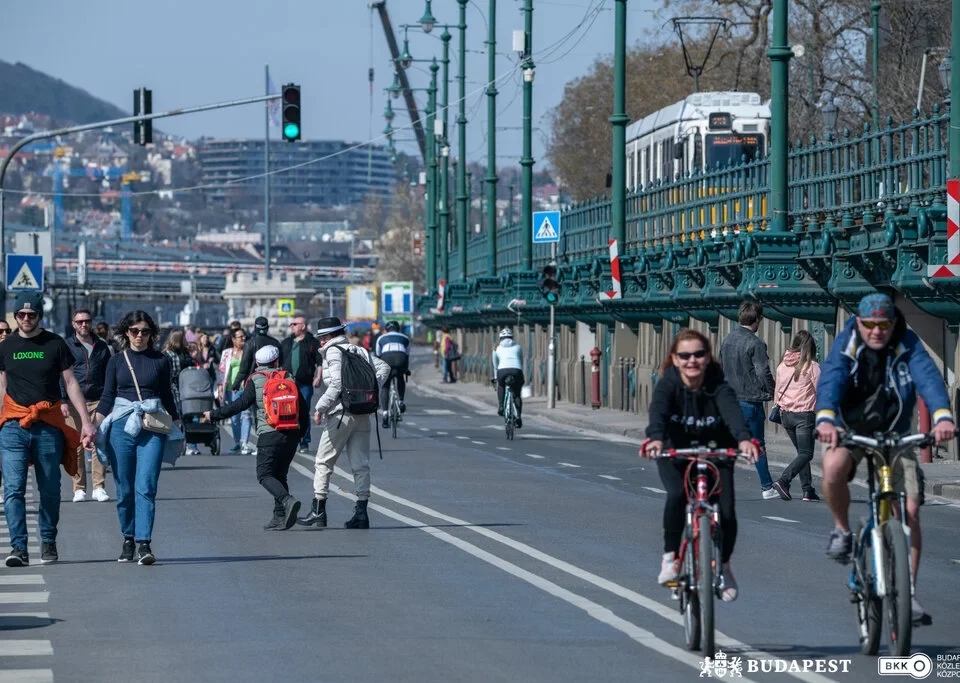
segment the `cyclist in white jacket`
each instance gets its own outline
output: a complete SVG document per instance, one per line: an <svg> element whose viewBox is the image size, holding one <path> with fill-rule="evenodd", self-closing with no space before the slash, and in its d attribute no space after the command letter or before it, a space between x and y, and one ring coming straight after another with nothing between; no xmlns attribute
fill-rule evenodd
<svg viewBox="0 0 960 683"><path fill-rule="evenodd" d="M497 383L498 405L498 415L503 417L503 406L506 382L506 377L513 377L512 394L517 413L516 428L522 428L521 416L522 408L521 390L524 384L523 365L523 353L521 347L514 342L512 330L504 327L499 334L500 343L494 350L492 356L492 367L494 375L491 381Z"/></svg>

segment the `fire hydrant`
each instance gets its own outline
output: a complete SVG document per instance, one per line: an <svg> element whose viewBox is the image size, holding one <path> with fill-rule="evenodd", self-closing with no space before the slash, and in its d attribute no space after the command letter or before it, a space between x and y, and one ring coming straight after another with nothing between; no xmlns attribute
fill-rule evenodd
<svg viewBox="0 0 960 683"><path fill-rule="evenodd" d="M600 386L600 361L602 353L598 347L594 347L590 352L591 360L591 378L592 382L591 393L591 404L593 409L598 409L601 407Z"/></svg>

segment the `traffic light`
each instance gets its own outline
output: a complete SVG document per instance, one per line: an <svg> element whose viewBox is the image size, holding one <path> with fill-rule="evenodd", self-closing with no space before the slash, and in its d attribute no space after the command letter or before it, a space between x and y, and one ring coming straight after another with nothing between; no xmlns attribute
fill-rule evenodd
<svg viewBox="0 0 960 683"><path fill-rule="evenodd" d="M289 142L295 141L301 139L301 99L300 86L293 84L287 84L282 87L282 135L283 139Z"/></svg>
<svg viewBox="0 0 960 683"><path fill-rule="evenodd" d="M147 115L152 114L152 91L142 87L134 91L134 116ZM145 145L152 143L152 120L140 122L134 122L134 144Z"/></svg>
<svg viewBox="0 0 960 683"><path fill-rule="evenodd" d="M542 296L550 306L556 305L559 301L561 290L561 286L556 277L556 267L552 265L546 265L542 272L542 278L540 284L540 289Z"/></svg>

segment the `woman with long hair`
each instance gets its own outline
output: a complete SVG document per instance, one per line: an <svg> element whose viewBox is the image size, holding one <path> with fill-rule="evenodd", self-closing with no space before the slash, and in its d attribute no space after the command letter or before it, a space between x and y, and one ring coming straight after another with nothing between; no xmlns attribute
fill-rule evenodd
<svg viewBox="0 0 960 683"><path fill-rule="evenodd" d="M779 479L774 482L774 487L783 500L792 500L789 490L792 480L799 476L802 488L804 501L820 501L813 487L810 464L814 456L815 442L815 412L817 396L816 390L821 372L820 366L816 360L817 352L815 341L809 332L802 330L795 334L790 346L783 356L777 368L775 401L780 408L781 423L797 451L797 456L784 470Z"/></svg>
<svg viewBox="0 0 960 683"><path fill-rule="evenodd" d="M162 352L170 361L170 372L171 390L179 411L181 405L179 386L179 376L184 367L193 367L195 363L188 350L184 328L177 327L172 329L162 347ZM186 455L198 455L199 451L196 445L187 443Z"/></svg>
<svg viewBox="0 0 960 683"><path fill-rule="evenodd" d="M116 485L119 522L124 539L119 562L131 562L136 554L139 565L150 565L156 561L151 546L157 489L162 461L167 450L179 450L178 407L171 391L169 358L155 349L158 328L149 314L140 309L127 314L116 327L120 349L108 362L103 393L98 406L96 418L99 429L97 446L108 458ZM172 418L175 427L167 433L148 428L143 421L149 417L156 423Z"/></svg>
<svg viewBox="0 0 960 683"><path fill-rule="evenodd" d="M685 328L677 334L661 367L660 378L655 387L649 410L649 423L646 431L647 439L641 447L640 457L653 457L670 448L688 448L695 442L702 445L715 443L717 448L736 448L755 459L759 454L759 447L754 443L733 389L725 381L719 363L713 359L710 341L702 333ZM670 459L658 459L657 468L667 493L663 516L664 553L658 580L661 585L675 581L679 573L677 562L685 521L686 499L684 491L684 474L688 463ZM736 540L737 524L735 508L733 459L728 463L720 463L718 467L721 489L711 500L718 503L722 536L721 556L723 584L721 596L724 601L734 601L738 595L738 588L729 565Z"/></svg>
<svg viewBox="0 0 960 683"><path fill-rule="evenodd" d="M221 403L225 405L239 399L243 391L232 392L230 389L238 376L246 339L246 334L242 329L238 328L232 331L232 344L224 348L220 361L219 368L221 383L219 387L219 395ZM234 444L230 452L240 452L245 455L252 453L252 449L248 443L249 434L252 421L252 412L248 409L232 417L231 421Z"/></svg>
<svg viewBox="0 0 960 683"><path fill-rule="evenodd" d="M197 354L195 359L199 365L208 371L212 379L216 380L216 375L219 362L218 354L215 345L211 343L210 337L207 332L202 332L198 335L197 348Z"/></svg>

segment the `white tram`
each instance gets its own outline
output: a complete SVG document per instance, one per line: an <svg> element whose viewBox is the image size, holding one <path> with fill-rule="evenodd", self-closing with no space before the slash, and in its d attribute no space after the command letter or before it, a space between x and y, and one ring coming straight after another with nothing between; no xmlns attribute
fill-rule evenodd
<svg viewBox="0 0 960 683"><path fill-rule="evenodd" d="M626 171L628 188L634 189L661 180L665 182L695 169L702 172L730 161L752 160L767 153L771 118L769 101L762 104L759 94L738 92L703 92L690 95L683 100L651 114L629 125L626 131Z"/></svg>

